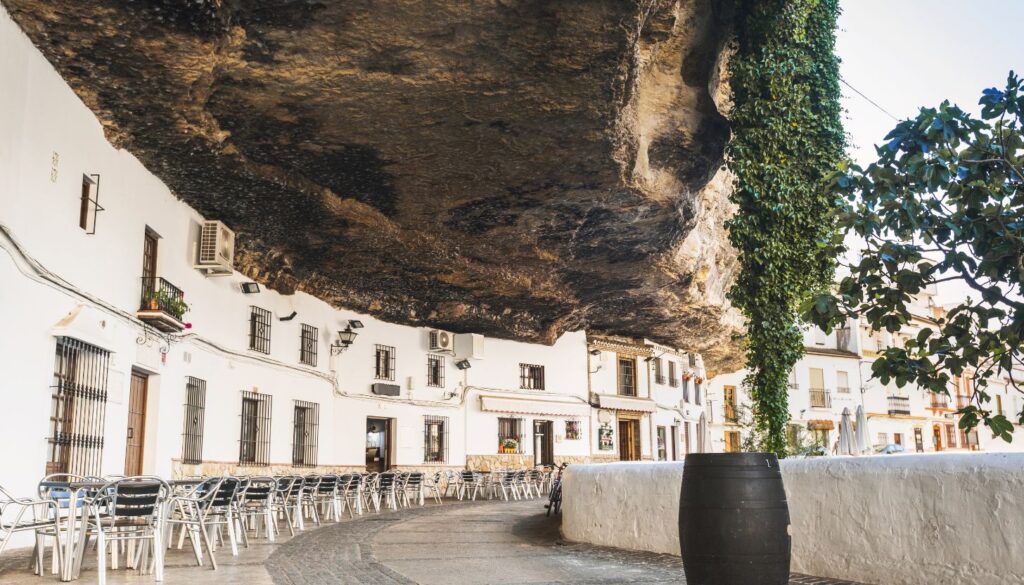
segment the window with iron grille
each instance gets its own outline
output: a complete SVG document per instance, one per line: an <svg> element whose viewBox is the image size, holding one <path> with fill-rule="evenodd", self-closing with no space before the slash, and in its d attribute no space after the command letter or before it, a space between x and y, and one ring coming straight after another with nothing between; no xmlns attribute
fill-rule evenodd
<svg viewBox="0 0 1024 585"><path fill-rule="evenodd" d="M439 416L426 415L424 418L424 462L429 463L447 463L448 459L448 418Z"/></svg>
<svg viewBox="0 0 1024 585"><path fill-rule="evenodd" d="M57 337L54 374L51 390L50 436L48 440L48 457L46 465L46 474L65 473L87 476L99 475L104 442L105 411L107 399L108 368L110 352L70 337Z"/></svg>
<svg viewBox="0 0 1024 585"><path fill-rule="evenodd" d="M565 423L565 436L566 440L580 440L582 435L581 430L581 423L577 420L567 420Z"/></svg>
<svg viewBox="0 0 1024 585"><path fill-rule="evenodd" d="M317 365L318 343L318 328L302 323L300 335L300 363L315 367Z"/></svg>
<svg viewBox="0 0 1024 585"><path fill-rule="evenodd" d="M255 392L243 391L242 397L239 464L264 465L269 464L269 455L271 424L271 413L272 397L267 394L260 394Z"/></svg>
<svg viewBox="0 0 1024 585"><path fill-rule="evenodd" d="M636 385L636 361L634 358L618 356L618 392L620 395L637 396Z"/></svg>
<svg viewBox="0 0 1024 585"><path fill-rule="evenodd" d="M435 354L428 354L427 359L427 385L433 387L445 387L445 360L443 356Z"/></svg>
<svg viewBox="0 0 1024 585"><path fill-rule="evenodd" d="M375 379L393 381L395 378L395 347L377 344L375 354Z"/></svg>
<svg viewBox="0 0 1024 585"><path fill-rule="evenodd" d="M662 359L660 357L654 359L655 383L660 384L665 384L665 379Z"/></svg>
<svg viewBox="0 0 1024 585"><path fill-rule="evenodd" d="M544 370L544 366L520 363L520 389L530 389L541 390L545 389Z"/></svg>
<svg viewBox="0 0 1024 585"><path fill-rule="evenodd" d="M202 462L202 450L205 410L206 381L189 376L186 382L186 403L184 407L184 425L182 443L182 462L186 464L197 464Z"/></svg>
<svg viewBox="0 0 1024 585"><path fill-rule="evenodd" d="M249 348L256 351L266 354L270 354L271 328L271 312L256 306L251 306L251 311L249 323Z"/></svg>
<svg viewBox="0 0 1024 585"><path fill-rule="evenodd" d="M293 445L292 464L298 466L315 466L317 461L319 406L316 402L295 401L293 425Z"/></svg>
<svg viewBox="0 0 1024 585"><path fill-rule="evenodd" d="M671 387L678 387L679 381L677 374L676 366L676 362L670 360L668 363L668 382Z"/></svg>
<svg viewBox="0 0 1024 585"><path fill-rule="evenodd" d="M516 418L498 418L498 441L500 453L523 453L522 419Z"/></svg>

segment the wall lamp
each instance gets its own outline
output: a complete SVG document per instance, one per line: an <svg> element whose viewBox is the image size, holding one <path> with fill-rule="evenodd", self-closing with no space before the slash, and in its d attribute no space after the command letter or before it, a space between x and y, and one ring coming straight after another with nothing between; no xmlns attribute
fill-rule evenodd
<svg viewBox="0 0 1024 585"><path fill-rule="evenodd" d="M243 293L248 294L254 294L260 292L260 286L255 282L245 282L240 285Z"/></svg>
<svg viewBox="0 0 1024 585"><path fill-rule="evenodd" d="M467 370L472 367L470 362L466 359L463 359L454 363L458 370Z"/></svg>
<svg viewBox="0 0 1024 585"><path fill-rule="evenodd" d="M334 343L330 346L331 355L339 355L351 346L358 334L355 330L354 332L351 325L346 327L346 329L338 332L338 341Z"/></svg>

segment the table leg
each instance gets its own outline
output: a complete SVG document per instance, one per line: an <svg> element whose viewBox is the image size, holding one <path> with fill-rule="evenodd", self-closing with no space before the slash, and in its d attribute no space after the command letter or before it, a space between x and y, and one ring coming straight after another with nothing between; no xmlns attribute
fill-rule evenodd
<svg viewBox="0 0 1024 585"><path fill-rule="evenodd" d="M69 496L67 502L68 507L67 530L63 545L64 550L60 575L60 580L64 582L71 581L73 577L73 572L75 552L77 548L76 529L76 525L78 513L78 490L69 489Z"/></svg>

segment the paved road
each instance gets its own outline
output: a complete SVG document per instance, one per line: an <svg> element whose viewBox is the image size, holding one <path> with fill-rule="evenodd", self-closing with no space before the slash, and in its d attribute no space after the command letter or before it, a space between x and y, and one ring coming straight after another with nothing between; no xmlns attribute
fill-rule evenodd
<svg viewBox="0 0 1024 585"><path fill-rule="evenodd" d="M267 560L266 566L276 585L296 585L312 583L358 585L412 584L427 585L539 585L686 584L679 557L564 543L559 540L557 521L545 518L541 501L519 502L487 502L411 510L339 524L301 535L278 548ZM792 584L849 585L842 582L795 576Z"/></svg>
<svg viewBox="0 0 1024 585"><path fill-rule="evenodd" d="M455 502L363 517L299 534L273 545L260 538L234 558L226 548L218 552L219 571L196 567L188 549L169 551L164 585L226 585L233 582L249 585L381 585L404 584L441 585L539 585L686 584L678 557L563 543L559 540L558 521L543 516L543 502L534 500L522 502ZM0 554L0 582L4 585L36 585L58 583L55 576L36 577L27 570L29 549ZM108 572L109 585L151 585L152 576L123 569ZM842 582L794 575L791 585L854 585ZM95 553L89 552L80 584L96 583Z"/></svg>

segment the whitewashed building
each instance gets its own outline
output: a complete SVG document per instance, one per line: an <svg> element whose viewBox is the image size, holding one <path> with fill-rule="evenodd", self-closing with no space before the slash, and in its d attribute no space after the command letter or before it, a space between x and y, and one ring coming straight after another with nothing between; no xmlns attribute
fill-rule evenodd
<svg viewBox="0 0 1024 585"><path fill-rule="evenodd" d="M589 363L591 400L595 408L593 424L597 448L593 455L594 460L682 460L688 452L697 451L697 427L703 409L700 405L702 400L704 369L700 356L660 345L647 340L638 341L619 337L591 337L589 347Z"/></svg>
<svg viewBox="0 0 1024 585"><path fill-rule="evenodd" d="M914 387L898 388L893 380L886 386L871 376L871 365L883 349L904 343L926 327L937 328L936 320L944 310L935 304L933 291L916 296L910 306L913 318L898 334L871 331L866 324L853 320L845 327L828 334L812 327L804 333L805 356L796 363L791 374L789 400L791 422L787 432L792 446L818 444L831 451L835 449L841 415L847 407L852 414L861 405L867 415L869 439L875 449L896 445L905 452L938 452L952 450L1018 451L1023 449L1024 432L1018 427L1012 444L995 438L983 427L969 433L960 431L956 411L970 401L972 379L970 373L952 377L949 398ZM708 405L711 450L720 452L739 451L745 434L738 418L752 404L742 385L746 370L716 376L709 382ZM1015 422L1021 404L1020 396L1005 379L989 387L994 400L989 405Z"/></svg>
<svg viewBox="0 0 1024 585"><path fill-rule="evenodd" d="M683 384L684 370L702 372L699 358L643 342L620 352L579 332L567 333L550 346L398 325L333 307L303 292L285 296L254 283L231 268L231 230L185 205L129 153L110 146L98 121L4 12L0 13L0 174L0 317L7 327L0 337L0 394L5 411L0 440L4 454L0 484L15 494L32 494L44 474L66 472L84 475L143 474L165 475L279 473L380 469L490 468L619 458L619 427L605 433L606 419L632 421L629 458L681 458L693 438L700 401L694 386ZM615 357L634 356L633 396L620 396ZM672 382L649 379L652 365L645 357L661 359Z"/></svg>

